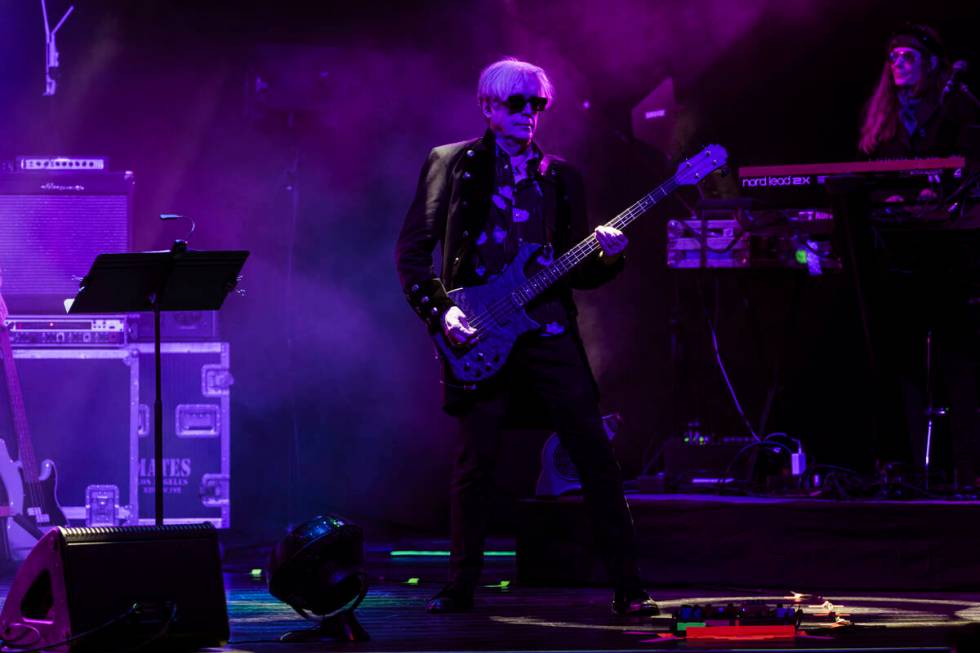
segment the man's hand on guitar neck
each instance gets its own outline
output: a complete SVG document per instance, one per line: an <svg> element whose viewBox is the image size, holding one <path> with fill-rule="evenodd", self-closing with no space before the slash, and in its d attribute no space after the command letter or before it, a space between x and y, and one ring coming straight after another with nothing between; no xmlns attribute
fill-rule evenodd
<svg viewBox="0 0 980 653"><path fill-rule="evenodd" d="M605 264L614 264L622 255L629 242L626 236L618 229L604 225L601 225L595 228L595 236L602 250L600 258Z"/></svg>
<svg viewBox="0 0 980 653"><path fill-rule="evenodd" d="M443 332L447 339L453 346L457 346L467 344L475 338L476 334L476 329L470 327L465 313L457 306L453 306L447 310L443 318Z"/></svg>

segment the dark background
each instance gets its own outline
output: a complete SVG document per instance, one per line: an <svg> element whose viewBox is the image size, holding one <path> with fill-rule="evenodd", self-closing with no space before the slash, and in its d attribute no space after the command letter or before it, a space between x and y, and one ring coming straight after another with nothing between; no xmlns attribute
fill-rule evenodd
<svg viewBox="0 0 980 653"><path fill-rule="evenodd" d="M398 3L205 2L80 0L58 36L62 72L56 96L43 98L43 18L36 2L0 0L0 158L23 154L108 155L114 169L135 171L134 247L161 248L186 233L186 224L158 222L159 212L187 213L197 221L192 247L251 249L243 285L249 294L229 300L221 316L223 336L233 344L233 525L260 540L318 511L333 510L374 522L436 530L444 525L454 424L439 412L438 373L426 335L402 297L393 267L393 244L428 148L478 135L484 129L474 96L479 70L503 55L515 55L546 67L557 87L557 105L542 121L539 142L581 166L586 177L594 219L609 219L673 171L661 152L631 138L630 109L670 75L685 116L686 154L711 141L725 144L735 165L855 159L859 110L880 75L887 34L907 19L931 22L943 33L953 56L976 62L980 7L975 2L855 0L502 1ZM852 304L840 278L813 280L779 272L714 279L664 270L664 217L689 214L674 198L634 227L628 269L612 286L579 297L584 331L607 411L620 411L626 423L615 445L628 476L636 475L660 444L694 417L715 434L745 435L710 356L700 305L717 310L720 346L748 415L757 424L778 361L779 382L768 427L802 438L820 461L866 466L876 454L868 430ZM508 441L501 477L504 498L529 493L542 435L521 433ZM48 0L50 18L56 22L70 3ZM694 364L677 366L681 347ZM256 94L256 74L270 85Z"/></svg>

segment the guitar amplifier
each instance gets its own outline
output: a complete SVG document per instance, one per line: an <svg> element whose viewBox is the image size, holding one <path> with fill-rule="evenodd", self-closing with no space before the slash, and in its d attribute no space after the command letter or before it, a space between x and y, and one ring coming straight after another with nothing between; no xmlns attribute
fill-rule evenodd
<svg viewBox="0 0 980 653"><path fill-rule="evenodd" d="M210 522L217 527L226 528L230 525L230 390L233 380L230 370L229 344L220 342L190 342L161 344L162 374L165 524ZM138 467L139 499L139 523L154 524L154 465L153 408L155 396L153 344L139 343L129 347L139 353L139 397L136 458Z"/></svg>
<svg viewBox="0 0 980 653"><path fill-rule="evenodd" d="M218 327L218 311L167 311L161 313L161 341L166 342L212 342L219 340ZM152 313L135 313L128 315L128 324L129 338L131 342L147 342L152 343L154 339L154 317Z"/></svg>
<svg viewBox="0 0 980 653"><path fill-rule="evenodd" d="M130 172L31 171L27 172L0 173L0 263L3 275L3 294L11 311L17 313L56 313L64 311L63 300L76 295L80 279L87 273L97 254L129 251L131 247L131 202L134 175Z"/></svg>
<svg viewBox="0 0 980 653"><path fill-rule="evenodd" d="M128 330L126 317L101 315L74 315L68 316L62 315L25 315L9 316L5 323L8 329L12 346L17 347L62 347L71 348L94 347L102 348L126 345Z"/></svg>

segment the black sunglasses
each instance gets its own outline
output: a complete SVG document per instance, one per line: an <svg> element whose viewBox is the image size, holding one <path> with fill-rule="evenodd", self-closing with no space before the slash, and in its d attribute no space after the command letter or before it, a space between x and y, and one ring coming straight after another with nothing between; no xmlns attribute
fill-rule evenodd
<svg viewBox="0 0 980 653"><path fill-rule="evenodd" d="M544 111L548 104L548 99L543 97L516 94L510 96L501 102L506 106L508 111L512 114L521 112L529 103L533 112L538 113Z"/></svg>
<svg viewBox="0 0 980 653"><path fill-rule="evenodd" d="M891 64L895 64L900 60L910 64L915 64L923 57L916 49L907 49L902 51L891 51L888 56L888 59Z"/></svg>

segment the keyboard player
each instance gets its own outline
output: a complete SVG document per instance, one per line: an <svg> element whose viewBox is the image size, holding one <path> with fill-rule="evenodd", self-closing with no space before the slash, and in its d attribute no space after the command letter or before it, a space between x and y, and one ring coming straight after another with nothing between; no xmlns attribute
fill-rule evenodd
<svg viewBox="0 0 980 653"><path fill-rule="evenodd" d="M900 158L941 157L962 153L959 148L966 127L977 122L977 109L973 101L953 85L949 93L943 94L953 70L942 40L935 30L925 25L908 25L893 34L888 42L886 57L878 84L865 106L859 144L860 153L869 158Z"/></svg>
<svg viewBox="0 0 980 653"><path fill-rule="evenodd" d="M973 274L975 266L960 268L942 263L944 257L927 255L931 243L926 234L909 233L913 237L883 245L889 256L896 256L897 242L904 242L902 257L910 245L920 250L910 258L929 262L879 279L871 298L879 359L885 414L881 426L897 435L905 430L908 437L893 438L883 453L885 458L912 459L920 469L925 460L927 395L934 394L934 408L949 406L948 426L952 441L932 441L932 472L943 470L947 482L961 487L975 486L980 464L980 427L977 416L977 282ZM953 71L943 43L936 31L925 25L909 25L891 35L879 84L865 106L859 145L862 156L873 159L945 157L962 153L966 128L979 120L974 98L949 82ZM933 204L940 196L928 188L913 196L891 195L885 201ZM954 240L964 246L972 234L962 232ZM925 369L927 343L931 343L929 371ZM948 238L939 250L954 252ZM907 442L911 450L903 456L901 442Z"/></svg>

